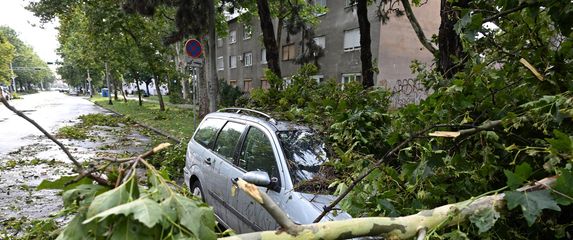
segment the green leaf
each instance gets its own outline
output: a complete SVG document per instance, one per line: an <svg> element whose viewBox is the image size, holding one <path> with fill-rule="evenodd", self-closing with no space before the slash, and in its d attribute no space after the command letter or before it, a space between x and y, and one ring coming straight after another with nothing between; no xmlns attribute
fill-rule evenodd
<svg viewBox="0 0 573 240"><path fill-rule="evenodd" d="M532 172L532 170L531 166L527 163L523 163L519 165L518 165L514 173L508 170L504 170L504 174L506 175L507 179L507 185L513 190L517 189L518 188L523 185L523 184L530 176Z"/></svg>
<svg viewBox="0 0 573 240"><path fill-rule="evenodd" d="M146 198L141 198L134 201L114 207L98 214L84 221L83 223L86 224L96 219L100 219L100 221L111 215L118 215L122 214L126 216L133 214L133 218L148 227L151 228L157 224L162 219L163 215L162 209L158 203L150 199Z"/></svg>
<svg viewBox="0 0 573 240"><path fill-rule="evenodd" d="M520 206L524 216L527 221L529 226L533 224L538 216L539 216L543 209L549 209L557 211L561 210L560 208L550 194L550 190L541 190L537 191L529 192L524 192L510 191L505 193L505 198L507 202L508 209L511 210L518 206Z"/></svg>
<svg viewBox="0 0 573 240"><path fill-rule="evenodd" d="M129 239L146 240L148 239L151 240L155 239L149 234L150 230L140 224L129 219L123 219L115 223L110 240L125 240Z"/></svg>
<svg viewBox="0 0 573 240"><path fill-rule="evenodd" d="M567 153L571 154L573 151L573 142L570 137L570 136L557 130L554 130L554 132L555 138L551 139L546 139L550 144L551 145L550 149L555 153Z"/></svg>
<svg viewBox="0 0 573 240"><path fill-rule="evenodd" d="M479 229L478 233L482 234L480 233L486 232L492 228L500 217L500 213L498 212L493 208L484 208L486 209L481 209L469 217L469 220Z"/></svg>
<svg viewBox="0 0 573 240"><path fill-rule="evenodd" d="M573 175L571 171L565 171L560 174L560 175L556 182L555 186L553 188L553 195L558 203L558 204L566 206L571 204L572 202L573 204Z"/></svg>
<svg viewBox="0 0 573 240"><path fill-rule="evenodd" d="M83 214L79 213L68 223L64 229L58 236L55 240L73 240L94 239L88 235L87 236L88 231L86 231L85 227L82 223L84 219L85 219Z"/></svg>
<svg viewBox="0 0 573 240"><path fill-rule="evenodd" d="M180 224L192 232L194 236L200 239L216 239L216 235L214 231L215 224L215 220L213 211L210 207L200 204L196 201L178 194L174 194L162 203L163 206L170 206L170 208L175 210Z"/></svg>
<svg viewBox="0 0 573 240"><path fill-rule="evenodd" d="M108 191L96 197L92 202L88 210L86 217L90 218L104 211L127 202L131 199L135 199L138 198L139 192L135 177L131 177L128 181L124 182L123 184L116 188Z"/></svg>
<svg viewBox="0 0 573 240"><path fill-rule="evenodd" d="M36 190L52 189L56 189L67 190L72 189L80 185L85 184L91 184L93 180L86 178L84 178L79 181L72 184L70 184L66 186L66 184L72 181L78 177L78 175L74 175L70 176L63 176L56 180L52 181L48 180L44 180L37 186Z"/></svg>
<svg viewBox="0 0 573 240"><path fill-rule="evenodd" d="M104 186L89 184L85 184L76 187L76 188L66 191L62 195L64 203L64 206L68 207L72 205L76 200L80 206L89 205L97 195L108 189Z"/></svg>

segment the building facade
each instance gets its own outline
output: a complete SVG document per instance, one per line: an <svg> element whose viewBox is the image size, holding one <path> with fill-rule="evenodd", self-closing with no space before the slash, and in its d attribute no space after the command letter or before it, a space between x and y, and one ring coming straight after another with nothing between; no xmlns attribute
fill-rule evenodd
<svg viewBox="0 0 573 240"><path fill-rule="evenodd" d="M314 42L323 48L324 56L318 59L319 73L314 78L320 82L330 78L344 84L349 81L361 81L360 38L356 7L351 0L322 0L315 2L324 6L328 9L326 13L318 16L319 23L314 29ZM218 77L231 85L236 86L247 92L255 88L268 88L269 84L264 77L264 70L267 66L265 49L258 19L254 19L248 23L239 22L238 17L228 21L229 31L228 36L217 39L217 57L216 61ZM431 62L432 56L420 44L406 17L394 17L386 24L381 24L377 15L377 7L374 3L369 9L372 42L371 49L375 63L380 71L375 78L375 84L391 89L404 79L409 79L413 77L409 68L412 60L417 59L422 62ZM284 28L281 35L279 51L281 70L286 82L301 67L293 60L303 52L302 33L289 36ZM419 20L428 37L437 32L439 25L439 1L429 1L423 7L414 8ZM274 27L278 27L275 20Z"/></svg>

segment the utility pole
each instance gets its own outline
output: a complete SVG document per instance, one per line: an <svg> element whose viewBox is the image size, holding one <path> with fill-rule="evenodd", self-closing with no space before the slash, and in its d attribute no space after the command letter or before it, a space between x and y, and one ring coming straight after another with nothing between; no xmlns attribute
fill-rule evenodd
<svg viewBox="0 0 573 240"><path fill-rule="evenodd" d="M109 77L108 65L106 61L105 66L105 75L107 76L105 76L107 84L108 92L109 101L108 102L109 105L113 105L111 94L111 91Z"/></svg>
<svg viewBox="0 0 573 240"><path fill-rule="evenodd" d="M217 102L218 84L216 64L216 36L215 9L215 5L213 0L207 0L208 12L208 29L209 33L208 40L208 48L209 56L208 58L210 78L209 85L208 90L209 88L209 112L215 112L217 109Z"/></svg>

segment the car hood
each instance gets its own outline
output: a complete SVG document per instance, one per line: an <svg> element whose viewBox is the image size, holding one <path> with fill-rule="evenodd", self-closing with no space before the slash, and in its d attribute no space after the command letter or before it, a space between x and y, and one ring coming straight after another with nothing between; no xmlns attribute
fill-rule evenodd
<svg viewBox="0 0 573 240"><path fill-rule="evenodd" d="M299 192L302 197L310 202L314 207L320 211L323 211L324 207L329 205L330 203L336 199L336 197L331 195L312 194L306 193L301 193ZM336 215L335 213L334 215L332 211L327 216L329 220L341 220L353 218L347 213L342 211L336 211Z"/></svg>

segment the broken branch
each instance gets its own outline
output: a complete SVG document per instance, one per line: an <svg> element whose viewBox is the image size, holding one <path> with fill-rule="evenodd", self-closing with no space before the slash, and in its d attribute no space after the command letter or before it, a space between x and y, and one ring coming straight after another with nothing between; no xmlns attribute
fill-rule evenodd
<svg viewBox="0 0 573 240"><path fill-rule="evenodd" d="M450 226L458 224L465 221L471 216L477 212L487 209L494 209L498 210L505 207L505 194L501 193L477 198L442 206L429 210L424 210L416 214L402 217L380 217L360 218L337 221L323 222L296 226L298 230L288 231L268 231L243 234L227 237L221 239L228 240L275 239L306 239L310 240L315 239L343 239L372 236L381 236L387 239L409 239L417 236L419 239L425 236L427 229L431 229L443 226ZM540 180L531 185L520 188L516 191L527 192L536 191L545 189L554 185L558 177L556 176Z"/></svg>

